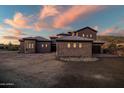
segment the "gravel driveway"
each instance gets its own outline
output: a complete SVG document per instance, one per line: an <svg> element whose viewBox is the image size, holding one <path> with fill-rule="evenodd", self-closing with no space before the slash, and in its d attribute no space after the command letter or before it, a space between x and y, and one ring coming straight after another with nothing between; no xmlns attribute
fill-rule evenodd
<svg viewBox="0 0 124 93"><path fill-rule="evenodd" d="M27 88L31 87L38 88L45 88L52 87L56 88L65 87L69 88L72 87L76 88L85 87L92 87L90 88L97 87L124 87L124 58L120 58L118 57L114 58L114 57L104 58L100 58L98 61L94 62L64 62L56 60L55 55L55 53L37 54L20 54L16 52L1 51L0 54L0 87L17 87L21 88L22 87Z"/></svg>

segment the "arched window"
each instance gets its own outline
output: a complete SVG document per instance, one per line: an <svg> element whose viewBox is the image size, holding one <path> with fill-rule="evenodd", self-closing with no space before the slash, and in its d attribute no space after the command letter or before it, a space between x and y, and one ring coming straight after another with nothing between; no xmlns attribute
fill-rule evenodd
<svg viewBox="0 0 124 93"><path fill-rule="evenodd" d="M83 37L86 37L84 36L86 35L82 34Z"/></svg>
<svg viewBox="0 0 124 93"><path fill-rule="evenodd" d="M78 36L78 32L77 31L76 36Z"/></svg>
<svg viewBox="0 0 124 93"><path fill-rule="evenodd" d="M70 42L69 44L68 42L67 47L70 48L71 46Z"/></svg>
<svg viewBox="0 0 124 93"><path fill-rule="evenodd" d="M32 47L32 44L30 42L29 44L29 49L33 48Z"/></svg>
<svg viewBox="0 0 124 93"><path fill-rule="evenodd" d="M44 44L42 44L42 49L44 46Z"/></svg>
<svg viewBox="0 0 124 93"><path fill-rule="evenodd" d="M87 35L86 35L87 37L89 36Z"/></svg>
<svg viewBox="0 0 124 93"><path fill-rule="evenodd" d="M76 43L73 43L73 47L76 48Z"/></svg>
<svg viewBox="0 0 124 93"><path fill-rule="evenodd" d="M79 48L82 48L82 43L79 43Z"/></svg>
<svg viewBox="0 0 124 93"><path fill-rule="evenodd" d="M92 34L90 34L91 39L92 38Z"/></svg>
<svg viewBox="0 0 124 93"><path fill-rule="evenodd" d="M46 46L45 44L46 48L48 47L47 43Z"/></svg>
<svg viewBox="0 0 124 93"><path fill-rule="evenodd" d="M34 44L32 42L31 47L34 48Z"/></svg>
<svg viewBox="0 0 124 93"><path fill-rule="evenodd" d="M76 34L73 32L72 35L73 36Z"/></svg>

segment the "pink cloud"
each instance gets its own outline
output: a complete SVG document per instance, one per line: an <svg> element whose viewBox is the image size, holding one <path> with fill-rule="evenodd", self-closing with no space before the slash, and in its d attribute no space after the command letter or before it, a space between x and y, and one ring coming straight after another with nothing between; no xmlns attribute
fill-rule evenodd
<svg viewBox="0 0 124 93"><path fill-rule="evenodd" d="M10 34L14 36L17 36L18 37L22 35L26 35L20 30L16 29L9 29L6 31L9 35Z"/></svg>
<svg viewBox="0 0 124 93"><path fill-rule="evenodd" d="M47 6L43 6L43 8L40 12L40 19L43 19L50 16L54 16L59 14L59 11L57 10L57 6L49 5L45 5Z"/></svg>
<svg viewBox="0 0 124 93"><path fill-rule="evenodd" d="M6 39L11 40L9 39L14 40L18 40L19 38L20 37L12 36L3 36L2 39Z"/></svg>
<svg viewBox="0 0 124 93"><path fill-rule="evenodd" d="M46 30L51 29L52 29L51 25L48 24L42 21L39 21L35 23L34 22L33 29L37 31L41 31L43 29L48 29Z"/></svg>
<svg viewBox="0 0 124 93"><path fill-rule="evenodd" d="M40 12L39 15L38 21L34 22L32 26L33 29L37 31L41 31L43 29L51 29L52 27L52 25L47 23L44 19L51 16L55 16L54 17L58 15L59 14L58 7L56 6L50 5L47 5L43 6L43 7Z"/></svg>
<svg viewBox="0 0 124 93"><path fill-rule="evenodd" d="M11 28L13 29L10 29L6 30L1 39L1 42L5 44L6 43L7 45L10 41L11 42L15 44L19 44L19 41L18 41L21 37L23 35L27 35L25 34L20 30L16 29Z"/></svg>
<svg viewBox="0 0 124 93"><path fill-rule="evenodd" d="M99 35L107 35L120 36L124 36L124 29L117 26L115 26L110 28L109 28L99 33Z"/></svg>
<svg viewBox="0 0 124 93"><path fill-rule="evenodd" d="M84 17L99 10L103 9L105 7L99 6L94 6L96 5L91 6L85 5L87 6L73 6L69 9L63 13L56 17L53 23L53 26L56 28L61 28L73 22L77 19L82 15L82 17Z"/></svg>
<svg viewBox="0 0 124 93"><path fill-rule="evenodd" d="M26 17L21 13L19 12L15 14L13 18L14 19L5 19L4 22L5 23L15 28L31 28L28 24L29 21L27 17Z"/></svg>
<svg viewBox="0 0 124 93"><path fill-rule="evenodd" d="M108 29L101 33L101 35L107 35L115 30L113 28L109 28L111 29Z"/></svg>

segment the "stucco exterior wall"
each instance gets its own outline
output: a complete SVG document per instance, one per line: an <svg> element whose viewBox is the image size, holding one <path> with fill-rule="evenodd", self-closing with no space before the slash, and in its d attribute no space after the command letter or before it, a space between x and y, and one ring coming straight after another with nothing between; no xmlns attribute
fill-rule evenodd
<svg viewBox="0 0 124 93"><path fill-rule="evenodd" d="M84 38L88 38L92 39L96 40L96 32L89 29L84 29L84 30L71 33L72 37L74 34L74 36L78 36L83 37L83 33L85 35ZM89 36L92 35L92 37ZM88 37L87 36L88 34Z"/></svg>
<svg viewBox="0 0 124 93"><path fill-rule="evenodd" d="M57 42L57 49L56 53L57 57L92 57L92 42L61 42ZM69 49L67 46L68 43L70 43L71 47ZM79 43L83 44L82 45L82 48L79 48ZM76 48L73 47L73 44L76 43Z"/></svg>
<svg viewBox="0 0 124 93"><path fill-rule="evenodd" d="M35 53L36 51L36 41L34 40L24 40L24 53ZM28 44L33 44L34 45L33 48L28 48Z"/></svg>
<svg viewBox="0 0 124 93"><path fill-rule="evenodd" d="M20 53L24 53L24 42L22 41L20 41L19 51Z"/></svg>
<svg viewBox="0 0 124 93"><path fill-rule="evenodd" d="M78 36L81 36L82 38L82 34L85 34L85 37L88 38L90 38L96 40L96 32L92 31L88 29L83 29L85 30L81 31L78 32ZM92 35L92 37L89 36ZM87 36L88 34L88 37Z"/></svg>
<svg viewBox="0 0 124 93"><path fill-rule="evenodd" d="M39 53L46 53L51 52L51 42L37 42L36 45L36 52Z"/></svg>

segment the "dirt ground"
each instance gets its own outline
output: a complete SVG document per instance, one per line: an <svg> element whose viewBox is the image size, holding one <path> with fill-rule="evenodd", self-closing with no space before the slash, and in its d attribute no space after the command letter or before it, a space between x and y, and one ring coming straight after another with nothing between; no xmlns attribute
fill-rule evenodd
<svg viewBox="0 0 124 93"><path fill-rule="evenodd" d="M37 88L83 88L83 87L87 88L91 87L90 88L98 87L96 88L102 87L100 88L109 87L124 87L124 58L114 57L116 58L112 57L106 58L108 57L103 58L99 58L99 60L95 62L64 62L56 60L55 55L55 53L39 54L20 54L16 52L0 51L0 87L14 87L23 88L32 88L30 87Z"/></svg>

